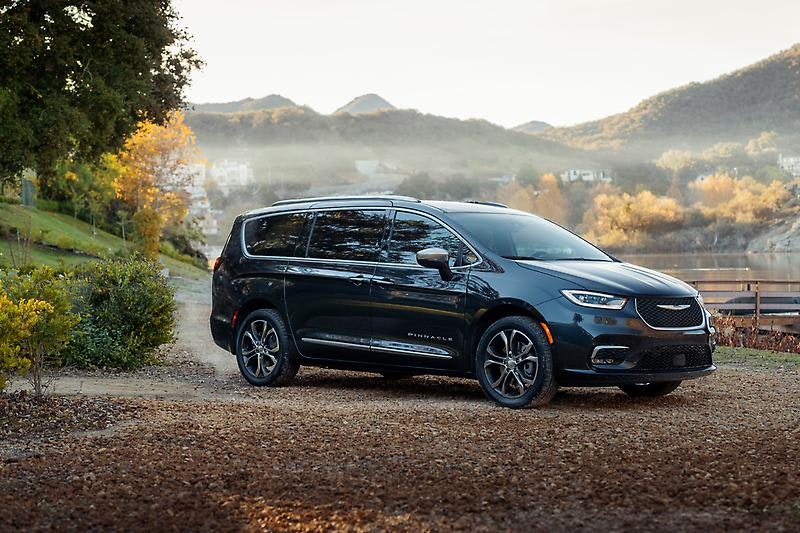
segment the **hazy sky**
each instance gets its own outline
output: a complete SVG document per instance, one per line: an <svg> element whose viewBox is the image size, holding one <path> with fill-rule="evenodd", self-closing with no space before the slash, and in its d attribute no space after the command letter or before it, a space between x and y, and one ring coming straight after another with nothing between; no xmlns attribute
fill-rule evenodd
<svg viewBox="0 0 800 533"><path fill-rule="evenodd" d="M650 95L692 81L703 81L751 63L800 42L800 0L532 0L526 1L374 0L174 0L207 66L195 75L187 96L194 102L227 101L276 93L327 114L363 93L376 92L398 107L458 118L483 118L508 127L534 119L562 125L585 121L624 111Z"/></svg>

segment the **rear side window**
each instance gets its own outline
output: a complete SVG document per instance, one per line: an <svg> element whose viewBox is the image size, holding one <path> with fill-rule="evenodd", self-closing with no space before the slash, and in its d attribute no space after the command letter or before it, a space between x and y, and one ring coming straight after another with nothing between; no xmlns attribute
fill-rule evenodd
<svg viewBox="0 0 800 533"><path fill-rule="evenodd" d="M451 267L456 265L459 259L462 244L459 238L446 228L432 219L416 214L399 211L395 213L388 253L388 262L416 265L416 253L421 250L432 247L443 248L449 252Z"/></svg>
<svg viewBox="0 0 800 533"><path fill-rule="evenodd" d="M377 261L378 255L379 243L383 235L386 223L385 218L386 210L342 210L340 211L321 211L317 213L310 240L307 254L309 258L345 260L372 261Z"/></svg>
<svg viewBox="0 0 800 533"><path fill-rule="evenodd" d="M247 253L254 256L276 256L293 257L296 244L302 231L306 213L294 213L290 214L268 216L247 221L244 228L244 239Z"/></svg>

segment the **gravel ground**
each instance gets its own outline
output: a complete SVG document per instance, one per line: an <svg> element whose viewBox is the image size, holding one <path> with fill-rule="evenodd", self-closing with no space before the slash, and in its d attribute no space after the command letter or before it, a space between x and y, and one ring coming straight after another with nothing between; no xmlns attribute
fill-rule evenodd
<svg viewBox="0 0 800 533"><path fill-rule="evenodd" d="M228 355L210 350L199 335L205 318L194 303L184 306L183 335L166 369L121 376L64 376L62 384L72 379L97 380L90 395L57 396L43 407L18 407L19 397L0 397L17 422L4 424L0 413L0 485L0 531L15 530L346 530L609 530L800 530L800 366L768 367L728 366L708 378L684 384L676 393L658 400L634 400L612 389L563 389L547 408L513 411L495 407L484 398L476 381L423 376L391 383L373 375L303 368L294 383L278 390L247 387L233 372Z"/></svg>

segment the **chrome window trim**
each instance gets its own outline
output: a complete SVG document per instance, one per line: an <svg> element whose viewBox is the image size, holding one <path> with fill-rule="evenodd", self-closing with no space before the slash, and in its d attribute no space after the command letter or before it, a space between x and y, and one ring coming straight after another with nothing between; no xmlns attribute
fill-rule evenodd
<svg viewBox="0 0 800 533"><path fill-rule="evenodd" d="M636 313L646 326L654 330L663 331L691 331L704 329L707 323L707 314L704 307L695 296L695 299L701 310L702 319L700 324L696 326L685 327L681 328L675 328L655 327L649 324L643 317L639 311L638 306L638 297L633 297Z"/></svg>
<svg viewBox="0 0 800 533"><path fill-rule="evenodd" d="M403 207L384 206L346 207L339 206L315 209L307 208L268 213L243 220L240 232L240 241L242 253L248 259L286 260L306 262L318 262L340 264L365 265L374 265L393 268L411 268L423 270L431 270L420 265L374 261L348 260L300 257L253 255L248 252L245 240L245 230L248 223L265 218L276 216L302 213L311 214L322 211L368 210L377 211L402 211L420 215L442 225L462 242L479 260L473 263L451 268L454 272L474 267L484 262L483 256L457 231L448 224L435 216L419 210Z"/></svg>

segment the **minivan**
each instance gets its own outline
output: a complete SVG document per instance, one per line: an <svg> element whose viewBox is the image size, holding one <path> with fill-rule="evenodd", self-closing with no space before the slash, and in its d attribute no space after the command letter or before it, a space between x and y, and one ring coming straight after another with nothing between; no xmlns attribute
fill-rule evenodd
<svg viewBox="0 0 800 533"><path fill-rule="evenodd" d="M514 408L547 404L560 386L615 386L632 396L663 396L675 390L682 381L708 375L714 371L715 328L697 290L673 277L619 260L557 224L528 213L487 202L421 201L408 196L314 198L284 201L238 216L213 273L211 329L216 344L235 355L243 377L252 385L279 386L293 378L301 365L380 373L388 379L430 374L476 378L487 397L499 405Z"/></svg>

